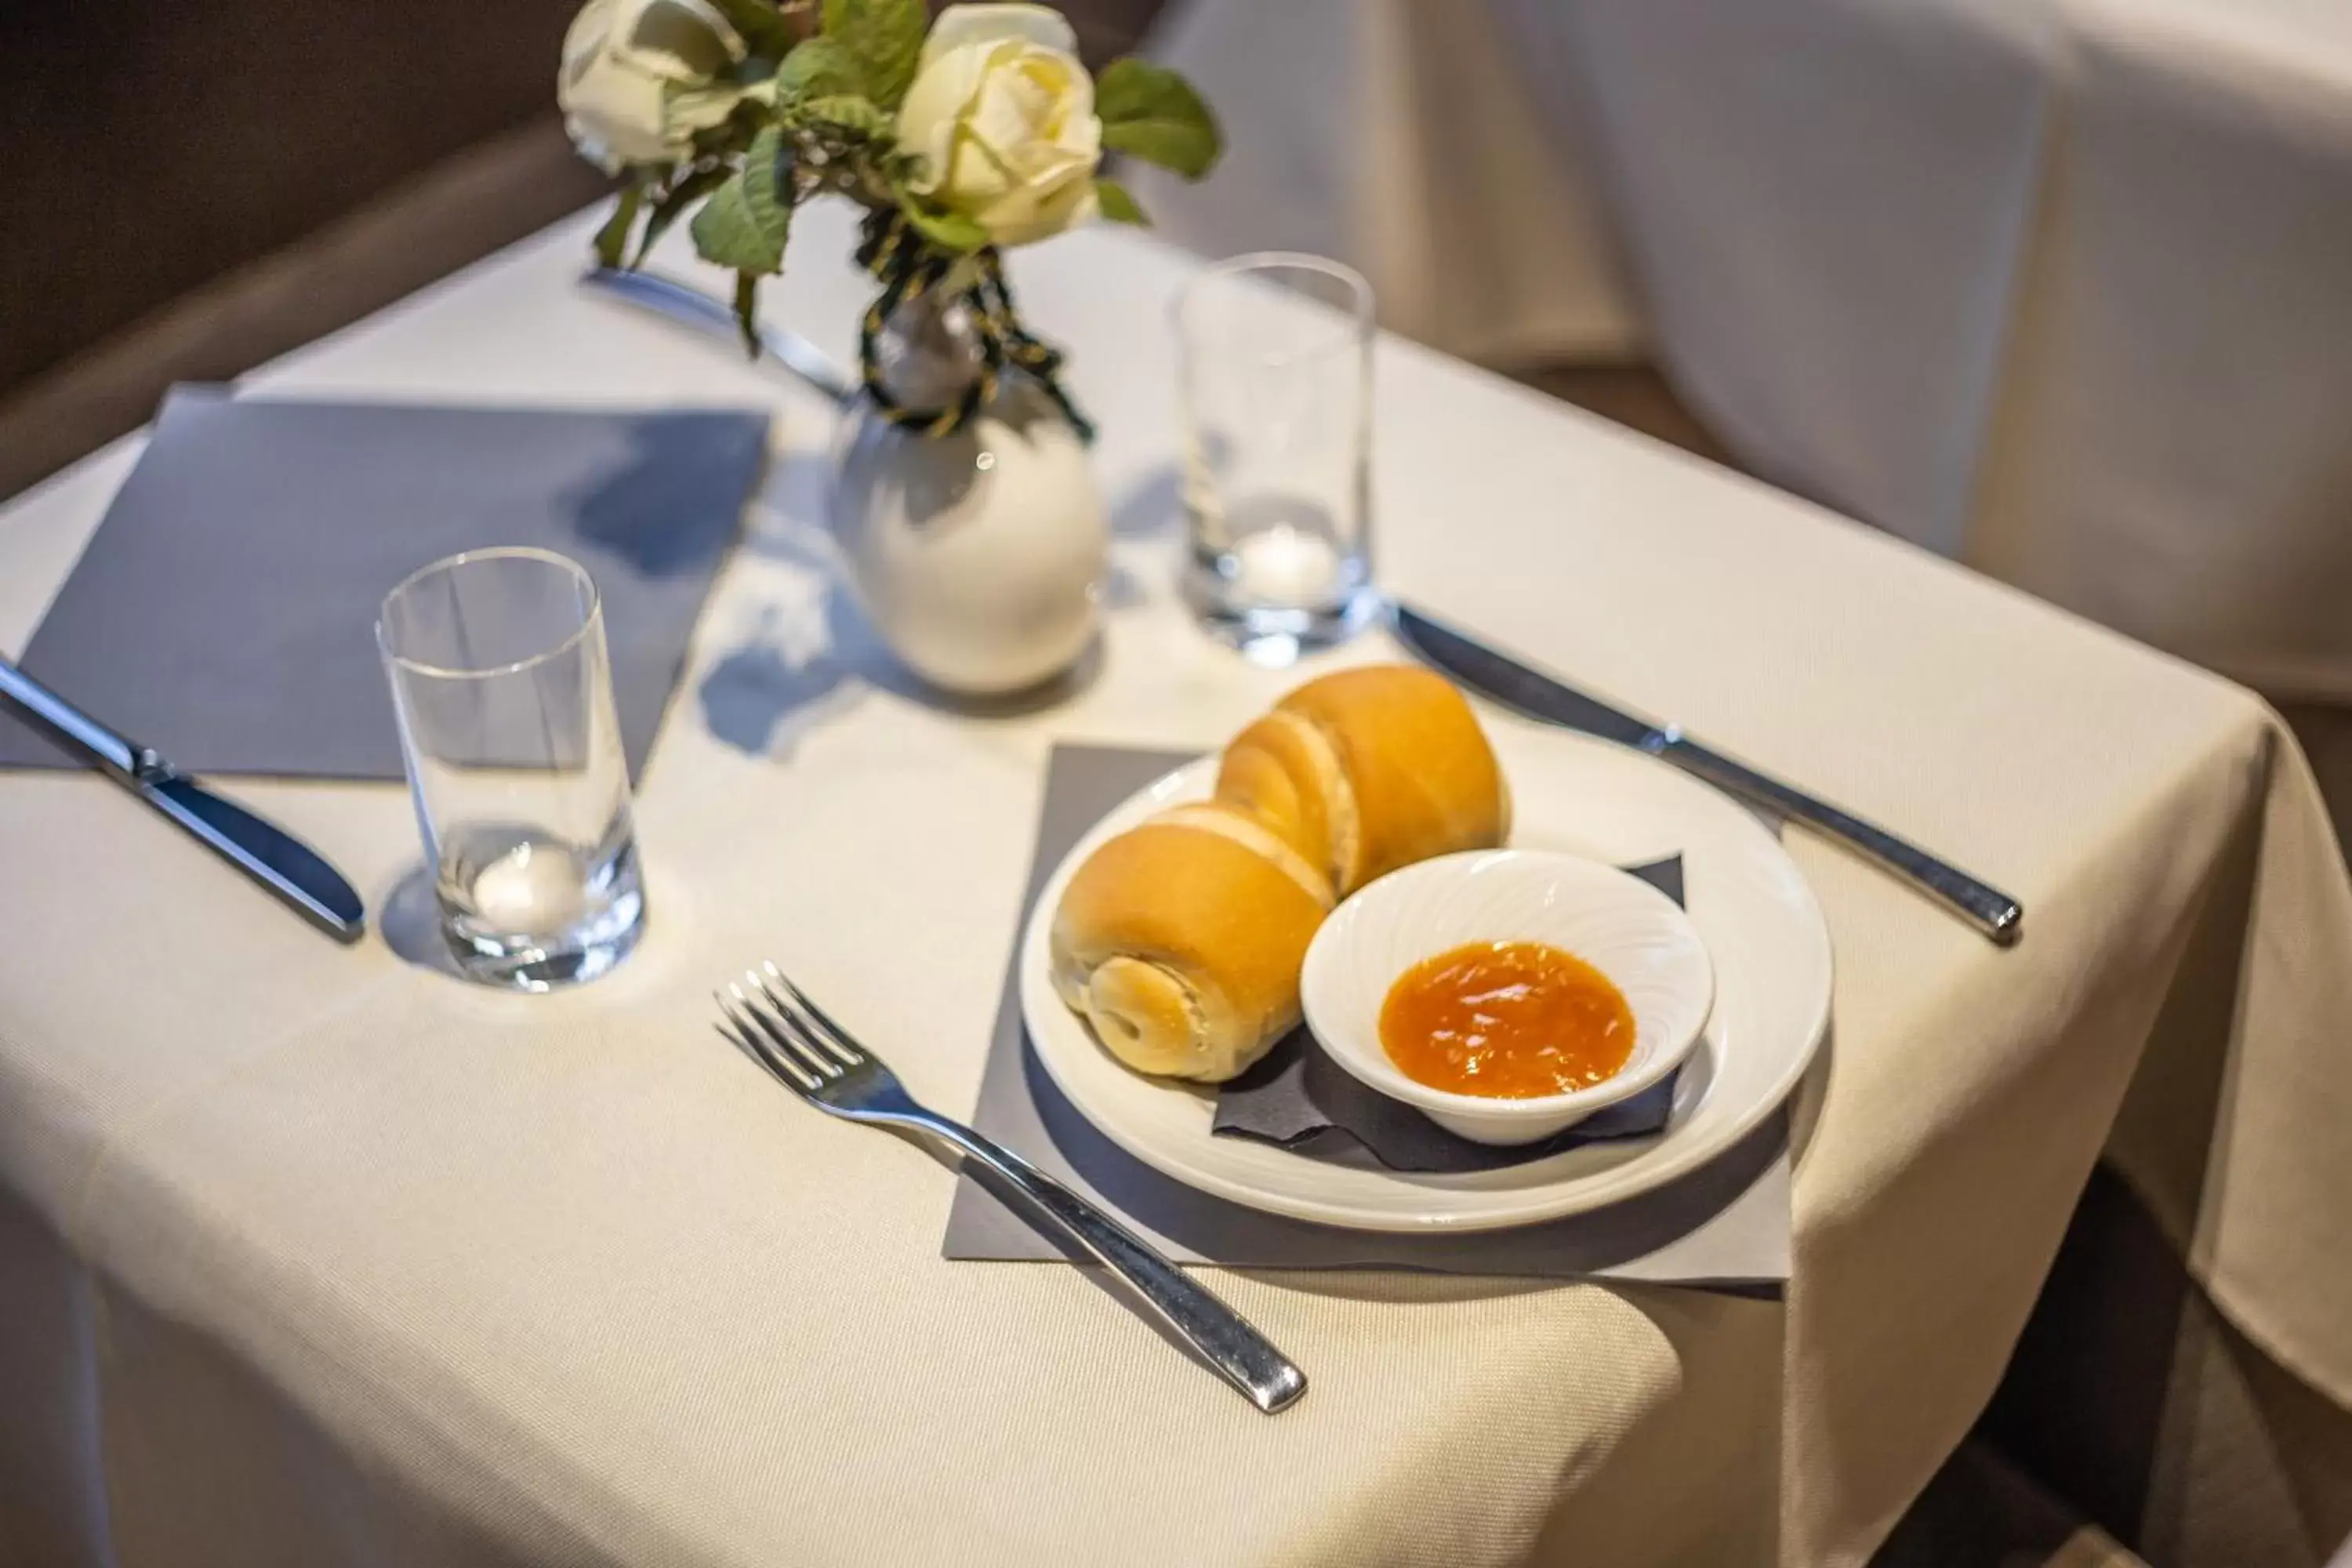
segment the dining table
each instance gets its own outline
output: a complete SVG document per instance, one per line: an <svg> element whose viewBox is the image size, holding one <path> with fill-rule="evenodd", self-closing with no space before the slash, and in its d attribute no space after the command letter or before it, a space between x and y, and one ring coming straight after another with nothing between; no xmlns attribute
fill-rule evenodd
<svg viewBox="0 0 2352 1568"><path fill-rule="evenodd" d="M770 468L703 615L636 796L649 926L635 956L594 984L543 997L469 987L436 962L415 816L398 785L237 777L227 786L336 861L370 901L373 934L350 949L324 941L95 774L0 773L0 1560L46 1563L1865 1563L1985 1406L2103 1150L2145 1195L2221 1310L2312 1386L2352 1405L2343 1215L2352 1205L2352 889L2307 763L2273 710L2246 689L1821 507L1689 458L1397 335L1374 350L1372 549L1390 592L1921 843L2022 900L2023 938L2005 949L1868 864L1792 826L1784 834L1834 942L1833 1021L1790 1110L1792 1269L1784 1291L1385 1270L1202 1269L1308 1373L1306 1397L1269 1418L1186 1360L1083 1268L940 1256L956 1173L913 1144L823 1117L778 1089L714 1031L713 986L773 958L940 1110L971 1110L1018 920L1048 752L1058 742L1206 751L1318 668L1402 656L1381 633L1294 668L1261 667L1202 634L1175 593L1182 538L1171 299L1200 262L1150 235L1097 227L1019 253L1011 266L1034 331L1064 346L1117 538L1099 644L1076 676L1030 702L950 703L897 671L839 586L824 525L835 406L737 350L579 288L599 213L583 213L245 378L257 395L480 406L770 408ZM142 449L134 433L0 508L0 651L20 651ZM847 262L852 213L810 208L766 310L846 361L871 282ZM675 235L650 265L715 290Z"/></svg>
<svg viewBox="0 0 2352 1568"><path fill-rule="evenodd" d="M1170 235L1209 254L1292 247L1349 259L1373 280L1388 326L1499 368L1652 363L1745 469L2248 684L2284 708L2310 751L2340 823L2352 822L2352 586L2342 415L2352 390L2352 9L2328 0L1927 0L1894 6L1843 0L1192 0L1171 10L1153 47L1219 103L1237 148L1278 148L1197 187L1139 170L1136 190Z"/></svg>

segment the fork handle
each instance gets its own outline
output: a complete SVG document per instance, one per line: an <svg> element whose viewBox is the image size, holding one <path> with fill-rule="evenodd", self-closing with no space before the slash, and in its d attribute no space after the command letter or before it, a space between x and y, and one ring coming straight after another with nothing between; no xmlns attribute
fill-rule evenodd
<svg viewBox="0 0 2352 1568"><path fill-rule="evenodd" d="M1092 1256L1119 1273L1166 1324L1185 1339L1217 1372L1264 1412L1276 1413L1294 1403L1307 1389L1305 1373L1245 1319L1170 1262L1164 1256L1108 1214L1016 1154L974 1131L942 1117L926 1114L914 1123L941 1138L998 1173L1028 1197Z"/></svg>

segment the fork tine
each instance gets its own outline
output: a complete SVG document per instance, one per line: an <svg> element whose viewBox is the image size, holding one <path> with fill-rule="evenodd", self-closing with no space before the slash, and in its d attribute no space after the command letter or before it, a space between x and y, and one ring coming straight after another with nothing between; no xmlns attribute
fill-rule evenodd
<svg viewBox="0 0 2352 1568"><path fill-rule="evenodd" d="M825 1079L836 1079L843 1073L820 1051L812 1051L780 1026L776 1016L734 982L727 986L751 1025L751 1031L768 1044L767 1047L822 1085Z"/></svg>
<svg viewBox="0 0 2352 1568"><path fill-rule="evenodd" d="M764 1058L758 1052L751 1042L743 1036L727 1006L725 997L715 991L712 997L719 1005L723 1017L713 1025L714 1029L740 1053L764 1071L772 1071Z"/></svg>
<svg viewBox="0 0 2352 1568"><path fill-rule="evenodd" d="M814 1020L814 1031L846 1065L855 1066L871 1055L788 978L772 960L762 963L766 977L786 992L803 1013ZM784 1005L782 999L775 996L774 990L763 982L762 986L780 1007Z"/></svg>
<svg viewBox="0 0 2352 1568"><path fill-rule="evenodd" d="M763 1040L763 1032L750 1020L744 1011L723 993L712 993L728 1021L714 1027L771 1076L778 1079L799 1093L813 1093L821 1081L800 1064L795 1056L786 1054Z"/></svg>
<svg viewBox="0 0 2352 1568"><path fill-rule="evenodd" d="M806 1095L814 1091L813 1085L798 1069L771 1058L771 1047L761 1047L752 1036L731 1021L713 1023L714 1030L765 1075L798 1094Z"/></svg>
<svg viewBox="0 0 2352 1568"><path fill-rule="evenodd" d="M790 1031L802 1048L803 1055L814 1054L833 1072L859 1066L859 1058L849 1056L839 1047L825 1041L820 1031L792 1005L768 992L773 1017ZM836 1058L842 1062L841 1068L833 1066Z"/></svg>
<svg viewBox="0 0 2352 1568"><path fill-rule="evenodd" d="M748 994L740 984L730 983L729 988L771 1041L786 1049L807 1069L824 1080L841 1077L844 1067L814 1045L797 1021L759 994ZM747 973L746 979L751 982L753 993L763 992L755 974Z"/></svg>
<svg viewBox="0 0 2352 1568"><path fill-rule="evenodd" d="M807 1060L805 1052L782 1032L740 982L730 982L720 1001L733 1026L743 1034L764 1060L776 1064L779 1069L789 1072L797 1085L811 1092L824 1082L827 1075Z"/></svg>

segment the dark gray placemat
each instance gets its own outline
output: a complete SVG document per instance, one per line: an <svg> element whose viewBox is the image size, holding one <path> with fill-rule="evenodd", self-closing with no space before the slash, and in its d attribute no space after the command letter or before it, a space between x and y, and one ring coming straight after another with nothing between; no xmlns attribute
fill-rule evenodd
<svg viewBox="0 0 2352 1568"><path fill-rule="evenodd" d="M383 595L417 567L461 550L530 544L569 555L589 569L603 596L619 724L633 777L640 772L684 664L693 623L766 464L766 411L566 411L232 399L225 388L179 387L166 400L149 444L19 661L26 670L110 725L194 771L398 780L404 768L373 629ZM0 714L0 766L75 765L25 725Z"/></svg>
<svg viewBox="0 0 2352 1568"><path fill-rule="evenodd" d="M1680 1182L1593 1213L1514 1230L1430 1237L1350 1231L1266 1215L1199 1193L1157 1173L1110 1142L1063 1098L1028 1046L1020 1014L1017 928L972 1124L1068 1184L1118 1214L1178 1261L1279 1268L1404 1268L1463 1274L1615 1279L1771 1289L1785 1282L1790 1268L1790 1165L1784 1121L1777 1114L1738 1147ZM1139 786L1188 759L1183 754L1064 745L1052 754L1022 925L1055 867L1092 825ZM1063 1248L967 1173L958 1184L941 1251L950 1259L1065 1260Z"/></svg>

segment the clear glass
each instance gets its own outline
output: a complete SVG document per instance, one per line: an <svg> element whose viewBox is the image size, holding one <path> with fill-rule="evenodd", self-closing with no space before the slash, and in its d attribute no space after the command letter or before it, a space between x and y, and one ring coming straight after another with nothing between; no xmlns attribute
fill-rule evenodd
<svg viewBox="0 0 2352 1568"><path fill-rule="evenodd" d="M586 981L608 972L633 948L643 928L645 906L633 834L629 784L614 703L600 599L586 570L561 554L520 548L467 552L431 564L403 582L384 600L377 630L397 710L412 793L436 888L443 935L462 971L480 982L536 993Z"/></svg>
<svg viewBox="0 0 2352 1568"><path fill-rule="evenodd" d="M1176 304L1190 552L1185 572L1185 595L1206 626L1263 662L1286 662L1302 650L1341 642L1370 622L1379 606L1372 581L1369 509L1369 454L1373 300L1365 279L1343 264L1299 253L1258 253L1215 264L1186 285Z"/></svg>

